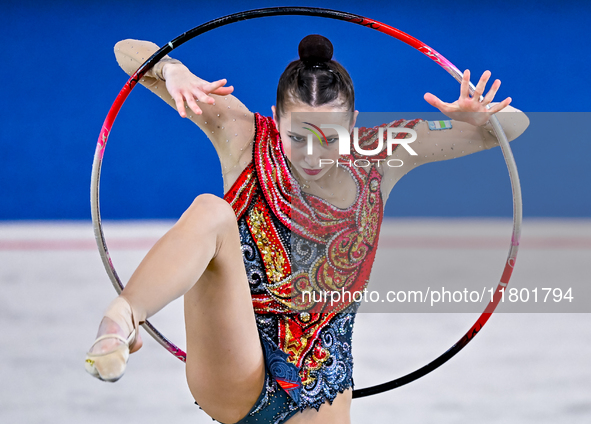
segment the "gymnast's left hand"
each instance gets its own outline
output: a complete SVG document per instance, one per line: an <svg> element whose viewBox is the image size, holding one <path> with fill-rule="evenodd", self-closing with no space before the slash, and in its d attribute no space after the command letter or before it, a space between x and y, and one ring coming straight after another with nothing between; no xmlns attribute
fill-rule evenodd
<svg viewBox="0 0 591 424"><path fill-rule="evenodd" d="M484 72L475 88L474 94L471 98L469 92L470 73L469 69L464 71L462 80L459 99L452 103L448 103L444 102L434 95L430 93L424 94L424 99L430 104L438 109L447 116L452 119L469 123L476 126L481 126L486 124L489 120L491 115L500 111L510 104L512 99L509 97L499 103L493 104L488 109L487 107L493 100L501 84L499 79L495 80L490 89L481 101L480 98L492 73L488 70Z"/></svg>

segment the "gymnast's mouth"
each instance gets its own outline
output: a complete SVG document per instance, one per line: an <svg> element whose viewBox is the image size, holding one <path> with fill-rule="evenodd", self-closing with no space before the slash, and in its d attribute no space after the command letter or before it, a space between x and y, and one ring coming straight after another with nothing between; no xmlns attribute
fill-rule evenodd
<svg viewBox="0 0 591 424"><path fill-rule="evenodd" d="M322 169L312 169L302 168L305 173L309 175L316 175L322 171Z"/></svg>

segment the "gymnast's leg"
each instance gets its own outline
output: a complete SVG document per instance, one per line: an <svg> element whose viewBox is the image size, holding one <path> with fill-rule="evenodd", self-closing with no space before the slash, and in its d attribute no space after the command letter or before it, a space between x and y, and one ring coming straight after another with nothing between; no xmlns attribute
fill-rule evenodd
<svg viewBox="0 0 591 424"><path fill-rule="evenodd" d="M248 413L260 395L264 379L264 361L252 306L249 287L243 262L236 218L230 204L213 195L201 195L196 199L170 231L163 236L149 252L134 273L120 296L129 302L136 322L144 321L173 300L184 295L187 348L186 370L189 389L200 406L212 417L222 422L236 422ZM115 325L109 318L105 318L99 329L99 335ZM136 344L132 351L139 349L140 344ZM116 328L121 334L126 332L120 328ZM94 349L102 349L99 342Z"/></svg>

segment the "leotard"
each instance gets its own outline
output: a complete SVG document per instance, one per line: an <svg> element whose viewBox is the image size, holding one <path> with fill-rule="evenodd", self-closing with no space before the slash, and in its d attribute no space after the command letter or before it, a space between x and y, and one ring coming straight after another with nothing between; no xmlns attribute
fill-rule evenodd
<svg viewBox="0 0 591 424"><path fill-rule="evenodd" d="M349 300L338 302L311 301L306 292L322 293L336 291L353 293L364 289L367 285L375 256L383 213L383 203L380 191L381 175L376 166L361 168L355 166L355 160L364 159L359 155L341 156L340 164L349 172L357 187L356 199L350 207L341 209L318 197L304 193L291 173L282 146L280 136L271 118L255 113L255 136L252 161L244 170L224 197L232 206L237 217L245 266L258 328L264 349L267 371L271 377L265 386L269 394L281 389L289 395L289 411L302 410L312 407L317 409L327 400L331 403L338 394L353 386L353 360L351 346L354 317L360 303ZM366 150L377 143L378 127L360 129L361 144ZM399 120L389 125L413 128L420 120L408 121Z"/></svg>

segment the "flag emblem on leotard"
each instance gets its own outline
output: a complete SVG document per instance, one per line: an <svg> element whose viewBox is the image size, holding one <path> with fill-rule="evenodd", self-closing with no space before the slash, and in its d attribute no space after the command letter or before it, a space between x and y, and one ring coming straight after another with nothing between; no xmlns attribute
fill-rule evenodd
<svg viewBox="0 0 591 424"><path fill-rule="evenodd" d="M452 127L451 120L439 120L437 121L427 121L430 130L438 130L451 129Z"/></svg>

